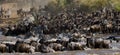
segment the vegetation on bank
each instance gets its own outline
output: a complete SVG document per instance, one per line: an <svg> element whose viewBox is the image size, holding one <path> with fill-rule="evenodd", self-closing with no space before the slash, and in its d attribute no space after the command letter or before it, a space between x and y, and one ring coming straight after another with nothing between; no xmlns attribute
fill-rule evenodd
<svg viewBox="0 0 120 55"><path fill-rule="evenodd" d="M66 9L79 8L79 10L84 11L88 11L86 12L93 11L99 10L105 8L103 7L109 8L116 9L114 10L120 11L120 2L119 4L120 0L55 0L51 1L46 7L48 11L49 10L52 12L58 12Z"/></svg>

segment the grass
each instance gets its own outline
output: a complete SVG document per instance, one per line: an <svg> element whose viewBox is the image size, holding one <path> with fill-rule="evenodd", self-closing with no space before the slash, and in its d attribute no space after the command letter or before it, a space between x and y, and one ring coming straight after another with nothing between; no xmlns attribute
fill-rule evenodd
<svg viewBox="0 0 120 55"><path fill-rule="evenodd" d="M84 9L93 9L93 12L94 10L97 10L102 8L107 7L111 8L111 7L114 8L115 10L120 11L120 0L73 0L77 2L73 2L75 4L77 3L78 5L83 5L90 8L85 8L83 9L84 10ZM54 6L54 5L52 5L53 4L55 3L55 4L61 5L61 8L67 6L69 4L68 2L65 2L66 0L61 0L58 2L58 0L53 0L51 3L51 4L48 4ZM68 3L67 5L65 3ZM70 4L71 7L73 4L72 5ZM56 5L55 5L56 6Z"/></svg>

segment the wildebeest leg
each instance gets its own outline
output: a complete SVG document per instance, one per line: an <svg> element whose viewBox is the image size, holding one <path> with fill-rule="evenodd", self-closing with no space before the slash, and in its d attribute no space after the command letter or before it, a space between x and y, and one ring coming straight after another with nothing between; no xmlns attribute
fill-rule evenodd
<svg viewBox="0 0 120 55"><path fill-rule="evenodd" d="M0 18L2 18L2 15L0 13Z"/></svg>
<svg viewBox="0 0 120 55"><path fill-rule="evenodd" d="M10 18L10 15L8 15L7 18Z"/></svg>
<svg viewBox="0 0 120 55"><path fill-rule="evenodd" d="M108 33L111 33L111 31L109 27L108 29Z"/></svg>
<svg viewBox="0 0 120 55"><path fill-rule="evenodd" d="M5 51L5 49L3 47L2 53L6 52Z"/></svg>
<svg viewBox="0 0 120 55"><path fill-rule="evenodd" d="M101 42L95 42L95 48L101 48L102 47Z"/></svg>
<svg viewBox="0 0 120 55"><path fill-rule="evenodd" d="M113 32L112 31L111 27L110 29L109 27L109 33Z"/></svg>
<svg viewBox="0 0 120 55"><path fill-rule="evenodd" d="M103 47L103 48L107 48L108 49L109 48L109 44L105 44L104 42Z"/></svg>
<svg viewBox="0 0 120 55"><path fill-rule="evenodd" d="M95 44L94 39L90 38L87 38L87 46L90 48L94 48L95 46Z"/></svg>

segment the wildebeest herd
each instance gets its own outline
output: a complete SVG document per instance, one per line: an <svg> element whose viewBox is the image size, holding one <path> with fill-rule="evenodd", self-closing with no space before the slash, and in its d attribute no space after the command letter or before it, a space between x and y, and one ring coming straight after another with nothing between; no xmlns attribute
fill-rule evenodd
<svg viewBox="0 0 120 55"><path fill-rule="evenodd" d="M109 44L111 43L111 41L106 39L98 38L87 38L83 37L77 38L72 38L74 37L68 38L67 36L63 36L63 38L61 35L64 35L62 34L60 34L60 36L61 37L46 39L48 38L44 39L45 38L40 39L35 37L31 37L26 39L20 39L15 42L16 43L2 42L0 44L0 52L5 53L5 52L10 53L20 52L21 53L30 53L39 52L46 53L60 51L67 51L82 50L87 50L89 48L94 49L98 48L96 49L107 49L111 48Z"/></svg>
<svg viewBox="0 0 120 55"><path fill-rule="evenodd" d="M55 15L55 14L53 15L52 13L48 13L48 11L43 11L48 14L44 15L42 15L41 10L37 10L33 8L31 8L29 12L23 12L22 9L21 9L17 11L20 16L22 20L23 21L21 21L14 25L10 25L6 27L2 27L1 29L3 33L2 34L6 36L12 36L25 35L25 37L23 38L21 38L14 43L0 43L0 52L10 52L8 53L17 52L23 52L28 53L39 52L46 53L60 51L66 51L81 50L85 50L89 48L94 49L107 49L111 48L110 43L114 40L110 40L105 38L99 37L100 38L94 37L93 38L94 34L93 36L94 33L102 34L106 34L115 33L119 34L120 30L120 24L119 26L120 20L120 12L116 11L112 9L104 9L96 11L89 13L84 12L80 11L81 12L76 11L72 12L67 11L61 12ZM91 37L88 37L89 36Z"/></svg>
<svg viewBox="0 0 120 55"><path fill-rule="evenodd" d="M10 18L11 13L12 13L10 9L4 10L6 9L3 9L0 5L0 18Z"/></svg>

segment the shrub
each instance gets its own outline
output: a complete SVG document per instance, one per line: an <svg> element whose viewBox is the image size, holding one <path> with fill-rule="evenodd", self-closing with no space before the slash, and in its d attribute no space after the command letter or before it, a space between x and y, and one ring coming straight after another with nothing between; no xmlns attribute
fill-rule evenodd
<svg viewBox="0 0 120 55"><path fill-rule="evenodd" d="M79 10L83 11L87 11L87 12L99 10L104 8L105 7L110 8L114 8L116 10L120 11L120 2L119 4L120 0L54 0L48 4L47 7L49 8L46 8L52 12L56 13L64 10L65 9L70 9L79 7L80 9Z"/></svg>

